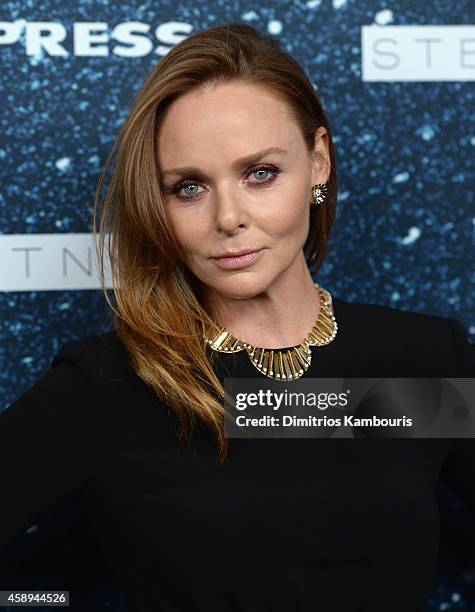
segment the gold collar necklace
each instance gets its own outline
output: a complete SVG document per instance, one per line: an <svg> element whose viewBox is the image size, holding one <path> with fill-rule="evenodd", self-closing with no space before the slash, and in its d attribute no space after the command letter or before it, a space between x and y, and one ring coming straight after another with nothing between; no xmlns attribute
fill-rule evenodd
<svg viewBox="0 0 475 612"><path fill-rule="evenodd" d="M333 299L328 291L314 283L316 288L319 292L320 306L318 316L312 328L302 343L295 347L288 349L268 349L249 344L232 335L225 327L221 327L217 333L210 338L202 336L206 343L216 352L233 353L246 350L252 363L258 371L270 378L277 380L293 380L301 377L308 369L311 363L311 346L324 346L333 341L336 336L338 329L337 323L333 314L329 309Z"/></svg>

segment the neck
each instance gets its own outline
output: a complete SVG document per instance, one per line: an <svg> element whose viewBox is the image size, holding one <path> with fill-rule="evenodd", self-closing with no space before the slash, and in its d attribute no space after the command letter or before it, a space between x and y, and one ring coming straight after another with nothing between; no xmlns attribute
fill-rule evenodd
<svg viewBox="0 0 475 612"><path fill-rule="evenodd" d="M319 295L302 253L301 257L297 260L269 286L263 291L245 298L235 298L220 294L214 295L215 313L213 319L218 325L223 326L235 336L247 343L264 348L276 349L299 345L305 338L316 321L320 307Z"/></svg>

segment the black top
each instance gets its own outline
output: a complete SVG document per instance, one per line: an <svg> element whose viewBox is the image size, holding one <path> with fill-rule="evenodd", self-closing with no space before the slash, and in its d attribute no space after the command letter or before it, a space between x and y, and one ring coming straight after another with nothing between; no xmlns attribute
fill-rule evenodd
<svg viewBox="0 0 475 612"><path fill-rule="evenodd" d="M107 560L124 586L129 611L278 612L330 611L339 612L423 612L432 585L438 547L439 521L434 484L442 477L475 512L475 448L473 439L231 439L228 459L219 467L213 433L199 425L190 446L181 447L176 434L176 418L129 367L125 350L113 331L65 344L53 359L52 368L0 416L0 489L9 495L1 495L0 548L12 541L50 509L77 496ZM475 347L468 343L463 327L457 320L394 310L388 307L333 301L339 332L330 345L315 348L307 377L475 377ZM261 377L244 352L221 356L218 370L232 376Z"/></svg>

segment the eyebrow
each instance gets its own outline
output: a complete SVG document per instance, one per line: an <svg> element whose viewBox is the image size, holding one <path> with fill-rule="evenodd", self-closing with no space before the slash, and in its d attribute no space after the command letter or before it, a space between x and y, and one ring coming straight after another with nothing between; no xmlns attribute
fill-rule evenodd
<svg viewBox="0 0 475 612"><path fill-rule="evenodd" d="M258 161L263 157L270 154L284 154L288 152L280 147L270 147L258 151L239 159L235 160L232 164L232 168L239 169L248 166ZM187 166L166 170L160 173L163 176L167 176L172 174L183 175L195 175L207 178L199 168L191 166Z"/></svg>

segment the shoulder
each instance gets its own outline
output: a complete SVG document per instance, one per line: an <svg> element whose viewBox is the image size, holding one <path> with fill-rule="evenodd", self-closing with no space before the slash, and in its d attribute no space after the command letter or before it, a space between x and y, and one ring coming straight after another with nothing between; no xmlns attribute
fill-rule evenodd
<svg viewBox="0 0 475 612"><path fill-rule="evenodd" d="M359 302L350 302L337 298L333 298L336 318L340 317L342 323L354 332L358 331L365 334L378 332L387 335L398 335L402 334L402 338L410 338L412 334L418 337L428 336L432 338L434 334L440 338L449 339L464 326L457 319L453 318L405 310L399 310L390 306L384 305Z"/></svg>
<svg viewBox="0 0 475 612"><path fill-rule="evenodd" d="M107 431L114 422L114 429L118 432L132 431L140 420L148 414L164 412L156 409L163 407L163 402L157 396L153 389L142 380L132 367L129 353L115 330L111 329L94 335L86 336L66 342L52 359L51 371L62 370L63 378L66 371L74 371L74 376L82 378L82 392L92 399L102 424L102 429Z"/></svg>
<svg viewBox="0 0 475 612"><path fill-rule="evenodd" d="M342 337L366 347L367 351L377 358L389 357L395 362L419 362L427 365L425 369L439 376L475 376L475 345L470 343L465 328L457 318L400 310L389 306L359 302L350 302L337 298L333 299L335 315Z"/></svg>
<svg viewBox="0 0 475 612"><path fill-rule="evenodd" d="M133 371L130 365L128 353L115 330L110 329L94 335L86 336L71 340L63 344L52 360L51 365L53 367L66 363L73 365L82 372L89 382L100 384L106 383L116 377L133 375Z"/></svg>

